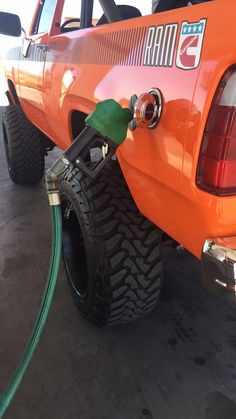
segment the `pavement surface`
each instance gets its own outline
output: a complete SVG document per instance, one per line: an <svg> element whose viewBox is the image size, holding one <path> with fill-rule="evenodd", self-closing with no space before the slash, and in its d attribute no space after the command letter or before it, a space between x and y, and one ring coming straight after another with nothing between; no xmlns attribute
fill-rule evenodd
<svg viewBox="0 0 236 419"><path fill-rule="evenodd" d="M236 419L236 310L228 307L207 293L201 286L199 262L186 253L180 255L174 248L165 255L165 284L158 310L149 318L127 325L114 328L100 329L93 327L82 318L73 303L62 266L52 309L41 341L23 383L5 417L9 419ZM14 186L8 176L1 136L0 141L0 352L0 393L4 390L19 360L35 320L46 278L50 255L51 233L50 214L43 182L35 188ZM48 166L56 156L52 154L47 161Z"/></svg>

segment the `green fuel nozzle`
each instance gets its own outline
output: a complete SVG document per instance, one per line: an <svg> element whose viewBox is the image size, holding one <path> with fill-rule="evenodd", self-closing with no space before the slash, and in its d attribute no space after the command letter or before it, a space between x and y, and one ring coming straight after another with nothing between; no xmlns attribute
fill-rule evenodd
<svg viewBox="0 0 236 419"><path fill-rule="evenodd" d="M81 170L90 177L95 178L107 162L114 154L118 146L122 144L127 135L128 126L133 117L133 113L130 109L121 107L116 101L109 99L97 104L95 110L85 120L86 127L68 148L60 158L56 160L52 167L47 171L46 178L46 184L49 200L51 206L58 205L60 202L58 182L60 178L71 164ZM90 153L91 149L100 149L97 158L92 161Z"/></svg>
<svg viewBox="0 0 236 419"><path fill-rule="evenodd" d="M85 121L87 127L90 127L94 129L105 137L111 141L117 146L121 145L126 138L127 134L128 125L133 117L131 110L128 108L122 108L117 102L112 99L109 99L97 104L95 111L88 116Z"/></svg>
<svg viewBox="0 0 236 419"><path fill-rule="evenodd" d="M97 104L96 109L85 120L86 127L74 141L70 147L65 151L64 156L69 162L80 169L92 178L96 177L107 162L115 153L117 147L121 145L126 138L129 123L133 117L131 110L127 108L122 108L116 101L109 99ZM96 160L91 162L90 149L101 149Z"/></svg>

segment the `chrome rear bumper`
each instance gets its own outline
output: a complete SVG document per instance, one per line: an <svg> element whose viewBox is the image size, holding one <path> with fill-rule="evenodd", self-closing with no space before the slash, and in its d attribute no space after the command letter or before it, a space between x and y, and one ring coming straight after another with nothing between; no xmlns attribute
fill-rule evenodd
<svg viewBox="0 0 236 419"><path fill-rule="evenodd" d="M236 250L232 249L216 243L212 240L208 239L205 243L203 248L202 259L202 280L205 286L209 291L218 296L222 298L227 302L236 303Z"/></svg>

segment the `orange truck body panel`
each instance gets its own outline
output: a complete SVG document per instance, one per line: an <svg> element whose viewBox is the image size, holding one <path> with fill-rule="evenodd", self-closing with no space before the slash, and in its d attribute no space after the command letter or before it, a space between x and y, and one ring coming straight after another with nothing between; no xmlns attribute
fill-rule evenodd
<svg viewBox="0 0 236 419"><path fill-rule="evenodd" d="M77 110L88 114L94 110L96 103L112 97L123 106L128 106L130 97L134 94L138 95L155 87L161 90L163 97L163 113L158 125L154 130L140 129L128 133L127 139L117 151L117 156L129 188L140 211L150 220L200 259L204 241L210 237L232 237L231 246L236 249L236 242L233 238L236 234L236 196L219 197L203 191L196 186L196 172L203 134L210 107L218 84L222 76L228 68L236 63L235 0L217 0L197 6L183 8L97 27L59 34L55 24L49 34L31 36L32 55L18 62L9 55L6 67L7 78L12 80L12 69L15 76L14 83L26 116L63 150L72 142L70 122L71 111ZM179 51L181 29L185 23L205 24L205 29L201 52L196 68L185 69L178 65L185 50ZM169 39L166 46L169 55L165 51L157 58L158 51L157 34L157 27L161 27L160 32ZM53 23L62 11L63 2L58 1ZM46 61L41 49L36 45L40 43L46 44ZM152 37L154 46L149 48L148 44Z"/></svg>

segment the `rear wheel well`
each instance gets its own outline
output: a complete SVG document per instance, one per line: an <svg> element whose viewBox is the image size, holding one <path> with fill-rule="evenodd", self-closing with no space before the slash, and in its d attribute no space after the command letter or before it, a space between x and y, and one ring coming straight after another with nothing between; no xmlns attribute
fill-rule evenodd
<svg viewBox="0 0 236 419"><path fill-rule="evenodd" d="M73 110L71 113L71 122L70 120L71 126L71 132L72 140L74 141L78 135L82 132L85 127L85 120L88 115L84 113L77 110Z"/></svg>

